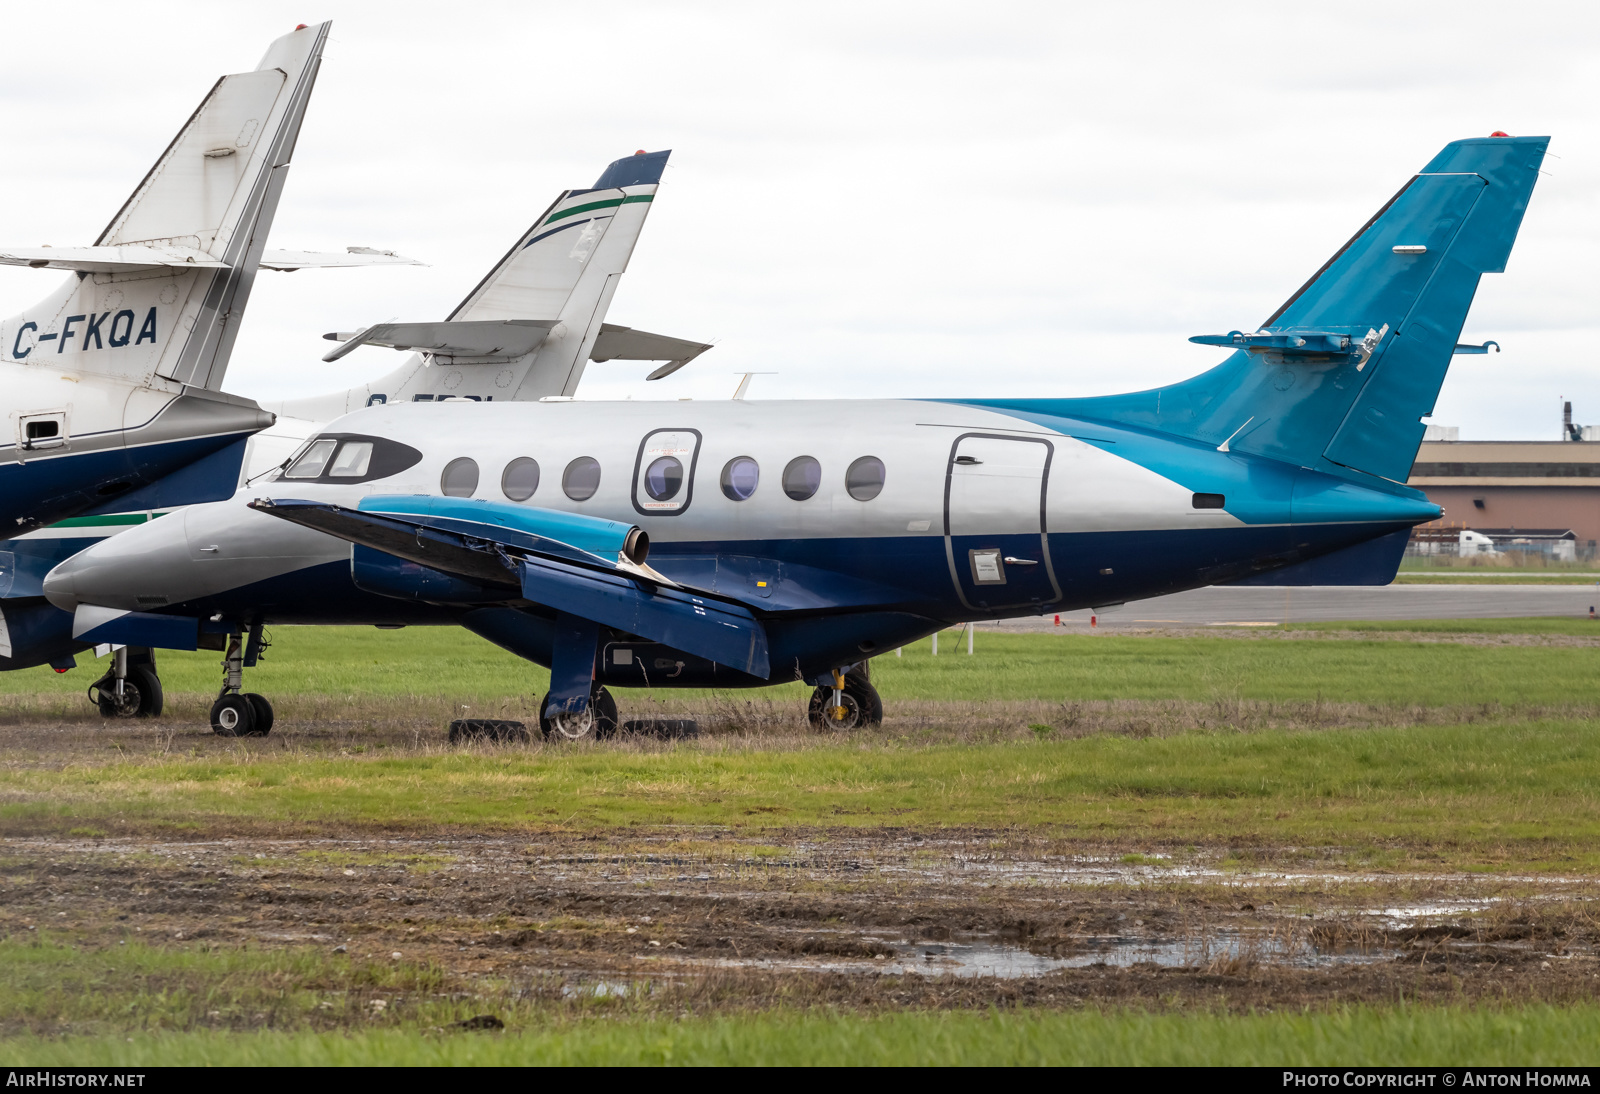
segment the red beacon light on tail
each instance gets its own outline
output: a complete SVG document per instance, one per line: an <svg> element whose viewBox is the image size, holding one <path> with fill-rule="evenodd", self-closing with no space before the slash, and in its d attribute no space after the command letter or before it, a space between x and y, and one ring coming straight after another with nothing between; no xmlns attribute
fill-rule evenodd
<svg viewBox="0 0 1600 1094"><path fill-rule="evenodd" d="M1508 138L1512 135L1503 131L1497 130L1490 134L1490 138Z"/></svg>

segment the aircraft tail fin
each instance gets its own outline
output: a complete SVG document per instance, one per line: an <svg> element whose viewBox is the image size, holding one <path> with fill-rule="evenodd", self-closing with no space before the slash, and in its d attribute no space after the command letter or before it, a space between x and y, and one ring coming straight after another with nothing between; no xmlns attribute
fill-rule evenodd
<svg viewBox="0 0 1600 1094"><path fill-rule="evenodd" d="M574 394L588 361L659 360L669 363L650 377L665 376L711 346L707 344L636 331L604 322L611 300L641 232L671 151L641 152L610 163L591 188L562 192L441 324L391 324L326 336L344 343L324 359L336 360L363 343L421 350L398 369L371 382L336 394L287 401L271 408L289 417L324 421L375 402L456 399L530 400ZM526 339L505 339L510 328L526 328ZM478 335L492 329L498 333L486 343Z"/></svg>
<svg viewBox="0 0 1600 1094"><path fill-rule="evenodd" d="M300 28L272 43L256 70L220 78L95 242L73 266L75 276L47 300L5 324L1 349L10 360L115 376L147 384L159 376L197 388L219 390L259 266L327 38L329 23ZM27 265L55 266L45 251L33 255Z"/></svg>
<svg viewBox="0 0 1600 1094"><path fill-rule="evenodd" d="M1073 411L1152 427L1214 444L1224 451L1250 452L1325 470L1350 469L1397 482L1405 482L1454 352L1483 351L1457 343L1482 273L1503 272L1539 172L1548 137L1495 137L1456 141L1447 146L1257 330L1200 336L1190 340L1237 351L1221 365L1188 381L1135 395L1073 401Z"/></svg>

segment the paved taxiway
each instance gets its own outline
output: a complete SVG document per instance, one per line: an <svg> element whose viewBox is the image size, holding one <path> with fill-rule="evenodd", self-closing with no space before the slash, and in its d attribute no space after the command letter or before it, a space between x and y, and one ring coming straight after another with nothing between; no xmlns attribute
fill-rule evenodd
<svg viewBox="0 0 1600 1094"><path fill-rule="evenodd" d="M1562 585L1394 585L1379 587L1210 587L1131 603L1117 609L1098 612L1099 625L1105 627L1181 625L1186 626L1263 623L1288 624L1300 622L1523 617L1546 616L1587 617L1591 604L1600 609L1600 583ZM1053 627L1054 613L1042 617L1004 621L1000 629L1032 629ZM1062 624L1086 625L1090 611L1061 612Z"/></svg>

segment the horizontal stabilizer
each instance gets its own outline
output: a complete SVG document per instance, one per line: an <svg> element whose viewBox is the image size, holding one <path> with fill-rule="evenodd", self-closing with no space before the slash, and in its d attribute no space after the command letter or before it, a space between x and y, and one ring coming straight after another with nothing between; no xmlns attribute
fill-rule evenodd
<svg viewBox="0 0 1600 1094"><path fill-rule="evenodd" d="M484 321L455 321L377 324L354 334L322 359L326 362L336 361L361 345L374 345L400 350L467 358L513 359L526 355L539 346L559 320L553 319L515 319ZM330 340L340 340L344 335L333 333L323 336Z"/></svg>
<svg viewBox="0 0 1600 1094"><path fill-rule="evenodd" d="M659 379L676 371L713 346L712 345L650 333L612 324L602 324L590 355L590 361L601 362L614 360L667 361L667 366L652 373L647 379Z"/></svg>
<svg viewBox="0 0 1600 1094"><path fill-rule="evenodd" d="M0 250L0 265L101 274L127 274L166 268L182 270L227 268L227 263L199 249L178 246L130 245L71 247L7 248ZM355 250L345 253L325 253L304 251L266 250L258 263L258 268L292 272L299 269L391 265L425 265L419 261L389 252Z"/></svg>
<svg viewBox="0 0 1600 1094"><path fill-rule="evenodd" d="M381 251L369 248L351 247L343 253L328 253L307 251L269 250L265 251L259 264L261 268L289 272L305 269L340 268L393 265L422 266L426 264L418 260L399 255L392 251Z"/></svg>
<svg viewBox="0 0 1600 1094"><path fill-rule="evenodd" d="M226 269L226 263L201 250L181 246L130 244L109 246L14 248L0 249L0 265L106 274L135 272L162 268L193 269Z"/></svg>

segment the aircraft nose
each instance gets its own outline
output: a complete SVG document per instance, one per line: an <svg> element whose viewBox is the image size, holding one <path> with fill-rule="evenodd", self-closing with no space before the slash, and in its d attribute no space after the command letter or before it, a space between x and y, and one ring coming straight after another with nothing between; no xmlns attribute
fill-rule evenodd
<svg viewBox="0 0 1600 1094"><path fill-rule="evenodd" d="M126 610L147 609L181 601L183 592L174 583L182 584L189 559L182 517L176 514L156 519L100 541L57 565L45 576L42 590L51 604L65 611L74 611L79 605L89 604Z"/></svg>

